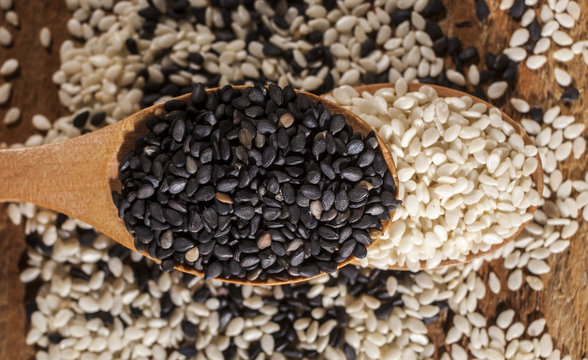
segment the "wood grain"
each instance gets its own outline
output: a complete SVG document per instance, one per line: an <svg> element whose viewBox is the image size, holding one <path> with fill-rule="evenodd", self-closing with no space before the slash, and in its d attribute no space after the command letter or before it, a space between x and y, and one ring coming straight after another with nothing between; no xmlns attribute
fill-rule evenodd
<svg viewBox="0 0 588 360"><path fill-rule="evenodd" d="M15 1L22 28L16 31L0 17L0 23L10 29L16 44L10 49L0 48L0 63L9 58L17 58L21 65L20 75L8 80L14 83L10 106L19 106L24 111L21 124L7 129L0 121L0 142L22 142L34 132L29 119L38 112L53 119L68 113L59 103L55 86L51 81L52 74L59 67L58 45L67 37L65 26L70 14L62 0L48 1ZM588 239L588 224L583 223L568 248L564 253L548 258L552 271L544 276L545 290L537 294L526 286L516 292L506 291L496 296L489 293L480 303L480 311L493 321L497 312L507 307L514 308L523 321L543 316L547 319L547 327L554 340L554 346L575 360L588 355ZM0 205L0 252L4 255L0 261L0 359L28 359L33 357L32 349L25 345L26 329L23 300L25 295L24 286L18 279L19 260L25 248L22 227L10 225ZM465 46L476 45L480 51L489 50L496 53L507 46L508 35L520 25L498 8L500 1L487 1L491 11L490 18L481 23L476 19L473 0L455 1L444 0L447 10L447 19L441 23L443 30L450 36L459 36ZM531 71L520 65L514 95L541 106L544 111L555 104L561 104L559 98L564 90L554 81L553 70L556 66L567 69L574 79L574 84L581 92L581 99L562 108L563 113L572 114L588 123L588 98L583 88L588 88L585 63L577 56L567 64L556 63L551 58L540 71ZM429 326L430 332L437 346L437 355L448 348L444 344L445 331L449 328L451 319L444 313L440 320ZM588 160L585 155L581 160L569 160L559 167L564 175L582 179L588 165ZM588 30L588 23L585 17L588 12L588 3L581 0L582 19L571 33L574 39L584 39ZM44 26L50 27L54 38L52 53L48 54L40 45L37 32ZM490 270L496 272L505 285L506 274L501 259L484 266L481 273L485 278ZM493 102L517 121L521 118L507 102ZM468 20L472 22L473 28L456 28L453 24ZM0 106L0 120L9 106Z"/></svg>

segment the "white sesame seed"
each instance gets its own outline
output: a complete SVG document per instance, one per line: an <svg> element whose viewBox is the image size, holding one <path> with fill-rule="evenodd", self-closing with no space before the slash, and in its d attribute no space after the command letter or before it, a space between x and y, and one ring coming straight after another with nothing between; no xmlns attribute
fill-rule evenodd
<svg viewBox="0 0 588 360"><path fill-rule="evenodd" d="M560 26L558 22L554 20L549 20L543 27L541 32L541 36L544 37L550 37L555 31L559 29L559 25Z"/></svg>
<svg viewBox="0 0 588 360"><path fill-rule="evenodd" d="M502 96L506 91L508 87L508 83L505 81L498 81L500 82L495 82L491 84L488 88L487 93L489 98L492 99L496 99Z"/></svg>
<svg viewBox="0 0 588 360"><path fill-rule="evenodd" d="M526 65L529 69L536 70L540 68L546 63L547 59L545 56L541 55L532 55L527 59L526 64Z"/></svg>
<svg viewBox="0 0 588 360"><path fill-rule="evenodd" d="M511 36L510 41L509 43L510 47L516 47L524 45L529 39L529 31L525 28L520 28L515 31Z"/></svg>
<svg viewBox="0 0 588 360"><path fill-rule="evenodd" d="M6 103L9 99L11 94L12 84L10 83L5 83L1 85L0 86L0 105L2 105Z"/></svg>
<svg viewBox="0 0 588 360"><path fill-rule="evenodd" d="M529 105L525 100L518 98L511 98L510 101L513 106L518 112L522 113L526 113L530 110L530 106Z"/></svg>
<svg viewBox="0 0 588 360"><path fill-rule="evenodd" d="M516 269L515 271L511 273L508 277L508 282L507 280L508 287L511 291L515 291L519 289L521 287L522 283L522 272L520 269Z"/></svg>
<svg viewBox="0 0 588 360"><path fill-rule="evenodd" d="M511 324L515 314L514 310L510 309L501 312L498 316L496 320L496 325L502 329L507 329L510 325Z"/></svg>
<svg viewBox="0 0 588 360"><path fill-rule="evenodd" d="M542 358L546 358L552 353L553 349L553 345L552 340L549 334L545 333L541 338L539 342L540 348L539 346L540 351L540 355Z"/></svg>
<svg viewBox="0 0 588 360"><path fill-rule="evenodd" d="M580 41L576 41L571 47L572 51L575 55L580 54L581 54L583 49L588 46L588 40L584 40Z"/></svg>
<svg viewBox="0 0 588 360"><path fill-rule="evenodd" d="M3 63L3 64L0 69L0 74L3 76L9 76L11 75L18 70L19 64L17 59L12 58L7 60Z"/></svg>
<svg viewBox="0 0 588 360"><path fill-rule="evenodd" d="M557 13L555 14L555 18L560 24L560 25L566 28L572 28L575 24L573 17L566 13Z"/></svg>
<svg viewBox="0 0 588 360"><path fill-rule="evenodd" d="M542 260L538 260L534 259L529 261L528 268L530 272L536 275L540 275L549 272L549 266Z"/></svg>
<svg viewBox="0 0 588 360"><path fill-rule="evenodd" d="M507 341L511 341L512 340L520 337L523 333L525 329L524 325L520 322L515 322L517 323L512 324L507 331L505 337Z"/></svg>
<svg viewBox="0 0 588 360"><path fill-rule="evenodd" d="M499 6L500 10L509 10L512 6L514 4L514 0L501 0L501 2Z"/></svg>
<svg viewBox="0 0 588 360"><path fill-rule="evenodd" d="M563 129L574 123L575 119L575 117L574 116L566 115L560 115L555 118L551 126L555 129Z"/></svg>
<svg viewBox="0 0 588 360"><path fill-rule="evenodd" d="M575 159L579 159L584 153L586 149L586 141L583 137L579 137L575 139L574 139L572 148L574 156Z"/></svg>
<svg viewBox="0 0 588 360"><path fill-rule="evenodd" d="M540 18L543 23L547 23L549 21L553 19L553 11L549 8L547 4L543 4L540 11Z"/></svg>
<svg viewBox="0 0 588 360"><path fill-rule="evenodd" d="M7 11L5 15L6 22L13 26L14 27L18 27L19 25L19 18L17 13L13 11Z"/></svg>
<svg viewBox="0 0 588 360"><path fill-rule="evenodd" d="M521 47L511 47L503 50L503 53L509 57L512 61L519 62L525 59L527 55L527 53L525 49Z"/></svg>
<svg viewBox="0 0 588 360"><path fill-rule="evenodd" d="M8 47L12 45L12 36L10 32L4 26L0 26L0 44L5 47Z"/></svg>
<svg viewBox="0 0 588 360"><path fill-rule="evenodd" d="M583 132L585 128L585 125L580 123L574 123L576 124L571 124L566 127L565 126L564 132L563 134L566 139L574 139L580 136Z"/></svg>
<svg viewBox="0 0 588 360"><path fill-rule="evenodd" d="M530 275L527 275L525 279L525 280L530 287L535 291L539 291L543 289L543 284L542 280L538 277Z"/></svg>
<svg viewBox="0 0 588 360"><path fill-rule="evenodd" d="M532 23L536 16L535 14L535 10L533 9L527 9L523 15L521 19L521 25L525 27L529 26Z"/></svg>
<svg viewBox="0 0 588 360"><path fill-rule="evenodd" d="M11 107L6 113L4 119L4 124L9 125L13 124L19 121L20 119L21 114L21 110L20 109L16 107Z"/></svg>
<svg viewBox="0 0 588 360"><path fill-rule="evenodd" d="M571 84L571 76L564 70L560 68L555 68L554 71L555 77L558 84L564 87L565 87Z"/></svg>
<svg viewBox="0 0 588 360"><path fill-rule="evenodd" d="M42 46L47 49L51 46L52 39L52 35L50 29L46 27L44 27L40 30L39 35L39 39Z"/></svg>
<svg viewBox="0 0 588 360"><path fill-rule="evenodd" d="M489 276L488 283L490 289L494 294L498 294L499 293L501 288L500 281L494 272L490 272Z"/></svg>
<svg viewBox="0 0 588 360"><path fill-rule="evenodd" d="M480 75L478 69L476 65L472 64L473 65L470 65L468 72L468 79L471 85L477 86L479 83L480 79Z"/></svg>
<svg viewBox="0 0 588 360"><path fill-rule="evenodd" d="M463 86L466 84L464 76L460 73L452 69L448 69L446 73L448 79L452 82L458 85Z"/></svg>
<svg viewBox="0 0 588 360"><path fill-rule="evenodd" d="M567 6L566 11L571 15L573 19L577 21L580 17L581 11L580 7L576 1L569 1Z"/></svg>
<svg viewBox="0 0 588 360"><path fill-rule="evenodd" d="M572 44L573 42L572 38L566 33L562 31L558 30L557 29L552 36L552 38L556 44L557 44L561 46L568 46Z"/></svg>
<svg viewBox="0 0 588 360"><path fill-rule="evenodd" d="M563 48L558 50L553 53L553 58L559 61L563 62L567 62L573 59L573 52L568 48Z"/></svg>
<svg viewBox="0 0 588 360"><path fill-rule="evenodd" d="M543 38L539 39L535 45L533 52L535 54L540 54L546 52L549 48L551 44L551 42L549 38Z"/></svg>
<svg viewBox="0 0 588 360"><path fill-rule="evenodd" d="M37 114L32 117L32 123L35 128L39 130L44 131L49 130L51 127L51 123L47 117L43 115Z"/></svg>

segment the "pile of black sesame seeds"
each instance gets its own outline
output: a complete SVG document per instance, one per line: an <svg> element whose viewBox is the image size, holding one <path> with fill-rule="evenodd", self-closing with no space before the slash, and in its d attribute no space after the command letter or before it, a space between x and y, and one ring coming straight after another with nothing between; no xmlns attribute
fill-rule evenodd
<svg viewBox="0 0 588 360"><path fill-rule="evenodd" d="M122 194L113 193L120 215L135 238L135 247L162 261L162 268L170 272L175 264L184 264L204 273L206 279L233 278L261 281L271 279L282 281L297 277L310 278L322 272L332 273L351 256L363 259L367 254L366 246L371 245L370 230L382 229L382 221L391 219L389 213L401 204L394 196L396 187L373 132L364 137L361 133L355 133L342 114L334 114L303 94L296 94L292 87L256 86L239 89L228 86L207 94L202 83L194 86L189 103L181 100L168 100L163 107L165 114L149 117L146 122L150 132L139 139L120 163L120 179L123 184Z"/></svg>

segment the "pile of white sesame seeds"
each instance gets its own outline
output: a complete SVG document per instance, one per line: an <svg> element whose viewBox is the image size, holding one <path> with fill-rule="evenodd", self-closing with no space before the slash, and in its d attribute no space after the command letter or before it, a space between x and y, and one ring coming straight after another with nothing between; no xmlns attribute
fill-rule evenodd
<svg viewBox="0 0 588 360"><path fill-rule="evenodd" d="M486 251L515 234L521 226L531 220L533 215L527 212L528 208L539 205L541 196L537 191L531 176L538 169L537 148L526 144L512 126L502 119L501 112L482 103L473 104L470 97L440 97L433 88L426 86L408 93L405 79L399 79L393 88L382 88L371 94L366 92L359 94L352 87L344 86L334 90L332 100L357 114L376 130L392 152L398 172L399 186L398 198L403 202L388 227L370 249L367 259L360 260L363 266L371 265L383 268L394 265L406 266L416 272L424 261L427 268L435 268L444 260L464 260L468 255Z"/></svg>

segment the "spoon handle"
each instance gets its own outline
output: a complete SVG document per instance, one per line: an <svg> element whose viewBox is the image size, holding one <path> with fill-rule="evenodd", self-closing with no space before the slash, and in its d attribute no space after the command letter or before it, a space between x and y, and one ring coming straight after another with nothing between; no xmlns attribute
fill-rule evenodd
<svg viewBox="0 0 588 360"><path fill-rule="evenodd" d="M0 202L13 201L27 201L77 218L83 221L88 221L96 212L98 207L111 204L114 210L113 200L103 198L111 195L109 191L105 191L109 186L109 179L105 176L108 156L105 151L110 151L111 158L112 152L109 146L102 146L101 137L93 134L88 135L62 142L27 148L8 149L0 150Z"/></svg>

